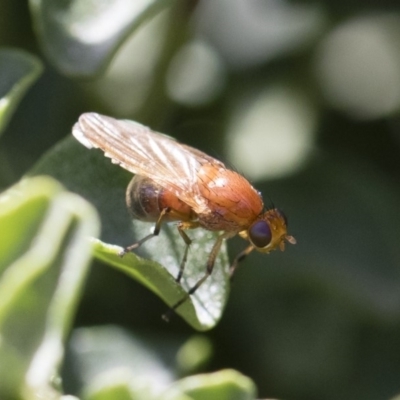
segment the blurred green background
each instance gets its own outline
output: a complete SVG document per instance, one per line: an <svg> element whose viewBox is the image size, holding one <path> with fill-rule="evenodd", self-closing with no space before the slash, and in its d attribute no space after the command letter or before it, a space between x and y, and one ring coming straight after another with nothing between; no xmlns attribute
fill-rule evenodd
<svg viewBox="0 0 400 400"><path fill-rule="evenodd" d="M82 112L93 111L139 121L221 159L244 174L265 196L285 211L289 220L289 233L296 237L298 244L270 255L250 254L237 273L225 313L217 327L206 333L214 352L204 371L233 368L254 379L260 398L310 399L390 399L400 393L400 86L400 7L398 2L245 0L160 1L139 24L130 20L142 2L41 1L23 2L0 0L0 46L25 50L41 59L46 69L19 105L2 136L0 151L0 184L3 189L18 181L53 145L70 134L72 126ZM182 344L195 332L177 317L169 325L160 320L166 306L145 287L98 262L91 269L75 321L75 327L116 324L136 334L166 343ZM74 393L76 385L73 368L67 362L63 370L65 392ZM235 237L228 246L231 259L245 244Z"/></svg>

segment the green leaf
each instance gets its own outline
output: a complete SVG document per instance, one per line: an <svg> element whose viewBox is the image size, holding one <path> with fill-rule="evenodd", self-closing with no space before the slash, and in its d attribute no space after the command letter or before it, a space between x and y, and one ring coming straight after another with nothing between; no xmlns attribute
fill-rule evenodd
<svg viewBox="0 0 400 400"><path fill-rule="evenodd" d="M212 357L213 351L212 343L209 338L204 335L200 335L196 334L189 338L181 347L177 355L177 364L179 369L180 375L188 375L192 373L205 365Z"/></svg>
<svg viewBox="0 0 400 400"><path fill-rule="evenodd" d="M139 399L158 400L200 400L204 399L233 400L254 400L256 390L252 381L238 372L231 370L224 370L216 373L197 375L177 381L173 384L174 375L154 351L148 343L115 326L107 326L91 328L80 328L74 331L70 341L72 369L79 379L83 388L82 397L88 400Z"/></svg>
<svg viewBox="0 0 400 400"><path fill-rule="evenodd" d="M81 328L74 331L70 342L72 366L74 372L78 378L83 389L82 397L89 400L124 399L128 398L137 399L152 399L155 394L166 389L171 383L173 379L173 374L167 368L155 352L145 343L122 329L114 326L106 326L91 328ZM123 397L112 397L118 395Z"/></svg>
<svg viewBox="0 0 400 400"><path fill-rule="evenodd" d="M254 400L256 397L256 389L254 383L248 378L236 371L232 370L222 370L214 373L197 375L185 378L177 382L161 396L159 400L171 400L176 398L176 393L180 392L186 394L190 399L197 400Z"/></svg>
<svg viewBox="0 0 400 400"><path fill-rule="evenodd" d="M25 93L33 83L37 80L41 73L43 68L41 62L35 57L24 51L13 49L0 49L0 133L1 134L5 128L15 109Z"/></svg>
<svg viewBox="0 0 400 400"><path fill-rule="evenodd" d="M23 390L26 399L59 397L56 373L63 356L63 342L69 329L88 269L91 247L87 237L98 234L99 229L97 216L92 208L78 196L64 191L60 185L48 178L39 177L23 181L0 196L0 338L0 373L2 380L0 387L0 398L17 398Z"/></svg>
<svg viewBox="0 0 400 400"><path fill-rule="evenodd" d="M102 386L95 388L83 398L87 400L115 400L113 399L122 400L133 400L137 398L139 400L140 398L132 394L129 385L129 381L125 381L123 374L115 374L116 376L111 375L107 376L107 380L102 382ZM107 381L111 378L111 382Z"/></svg>
<svg viewBox="0 0 400 400"><path fill-rule="evenodd" d="M75 0L66 2L62 0L30 0L30 7L36 31L43 48L50 60L64 73L70 75L91 76L104 70L118 49L127 37L145 21L170 4L173 0L118 0L103 2L99 1Z"/></svg>
<svg viewBox="0 0 400 400"><path fill-rule="evenodd" d="M131 221L124 203L126 187L132 175L118 166L114 165L99 151L86 149L72 138L68 138L49 152L33 170L31 174L49 174L59 180L70 190L80 194L95 205L100 214L103 228L102 242L95 242L94 253L97 258L125 273L145 285L169 305L173 305L186 295L186 290L205 274L206 259L209 255L217 234L200 229L192 230L187 233L193 240L185 270L182 286L175 281L185 246L174 225L164 225L159 237L149 240L137 251L142 257L132 253L126 255L122 258L117 255L122 246L127 246L149 234L154 225L137 221ZM221 317L229 293L228 262L225 245L217 257L213 273L190 299L176 310L194 329L205 330L212 328Z"/></svg>

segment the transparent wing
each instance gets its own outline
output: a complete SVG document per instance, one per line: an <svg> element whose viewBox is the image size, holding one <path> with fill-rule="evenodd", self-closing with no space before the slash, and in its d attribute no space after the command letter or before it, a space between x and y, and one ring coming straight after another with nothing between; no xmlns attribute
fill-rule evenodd
<svg viewBox="0 0 400 400"><path fill-rule="evenodd" d="M157 133L142 125L133 121L120 120L94 113L86 113L81 115L72 132L76 139L89 148L101 148L107 157L111 158L113 162L118 164L130 172L151 178L163 187L165 187L174 192L177 197L195 209L201 208L204 203L203 197L198 193L197 178L197 173L201 166L208 163L212 163L224 168L223 163L192 147L184 145L165 135Z"/></svg>

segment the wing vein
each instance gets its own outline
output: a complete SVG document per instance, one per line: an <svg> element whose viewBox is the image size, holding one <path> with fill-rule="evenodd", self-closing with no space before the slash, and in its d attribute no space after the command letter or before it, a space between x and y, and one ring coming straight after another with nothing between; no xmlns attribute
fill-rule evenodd
<svg viewBox="0 0 400 400"><path fill-rule="evenodd" d="M93 147L100 148L113 161L132 173L149 177L162 186L174 192L176 196L189 205L196 211L205 207L205 200L200 194L197 174L202 165L209 163L213 163L219 166L225 167L220 161L216 160L202 152L189 146L183 145L165 135L157 133L142 125L133 121L119 120L93 113L86 113L81 116L73 129L74 136L83 144L89 148Z"/></svg>

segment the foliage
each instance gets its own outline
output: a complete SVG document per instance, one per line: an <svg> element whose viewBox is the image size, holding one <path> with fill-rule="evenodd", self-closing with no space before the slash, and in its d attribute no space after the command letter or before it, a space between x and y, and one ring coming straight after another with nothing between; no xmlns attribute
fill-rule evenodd
<svg viewBox="0 0 400 400"><path fill-rule="evenodd" d="M400 280L398 235L400 191L397 183L400 179L398 114L400 103L399 9L395 2L388 12L381 3L252 1L120 0L101 2L82 0L31 0L28 5L8 0L0 1L0 298L0 399L154 399L251 399L268 397L302 399L392 399L399 395ZM174 281L185 245L173 225L164 227L160 236L133 253L120 258L117 251L149 233L151 225L130 220L124 204L124 192L131 176L95 150L88 151L71 137L70 130L80 113L90 111L136 120L226 161L247 176L264 195L266 207L273 201L288 214L290 234L295 236L299 245L270 255L252 254L244 261L230 290L227 272L230 260L245 246L241 239L232 239L222 251L211 279L178 312L167 325L160 317L204 272L204 264L216 235L199 229L189 233L193 241L182 287ZM192 329L209 332L194 334Z"/></svg>

